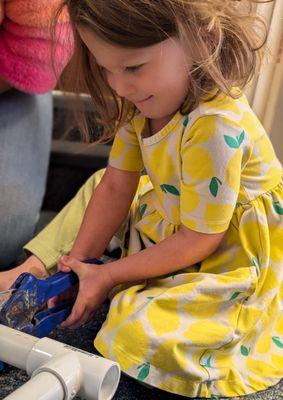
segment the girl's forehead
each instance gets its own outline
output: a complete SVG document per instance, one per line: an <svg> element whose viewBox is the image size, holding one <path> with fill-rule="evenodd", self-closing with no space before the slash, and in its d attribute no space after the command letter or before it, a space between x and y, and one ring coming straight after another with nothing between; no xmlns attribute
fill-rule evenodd
<svg viewBox="0 0 283 400"><path fill-rule="evenodd" d="M164 52L166 48L167 41L171 40L171 38L167 39L162 42L150 46L139 48L132 48L122 47L105 41L89 29L85 28L79 28L78 30L81 38L84 42L90 51L95 57L98 64L104 66L104 63L117 64L121 65L126 64L144 59L145 62L147 59L151 59L158 56Z"/></svg>

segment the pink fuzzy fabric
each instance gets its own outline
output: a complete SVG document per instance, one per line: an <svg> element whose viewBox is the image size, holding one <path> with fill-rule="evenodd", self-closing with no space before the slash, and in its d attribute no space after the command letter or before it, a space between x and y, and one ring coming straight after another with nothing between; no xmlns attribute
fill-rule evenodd
<svg viewBox="0 0 283 400"><path fill-rule="evenodd" d="M41 27L47 27L54 16L54 14L62 2L61 0L5 0L5 13L6 17L12 20L17 24L26 26L43 28ZM65 9L60 16L60 22L68 22L68 15Z"/></svg>
<svg viewBox="0 0 283 400"><path fill-rule="evenodd" d="M63 69L71 57L73 49L73 38L71 28L64 13L60 19L60 24L57 25L55 32L55 41L52 42L50 27L52 16L60 1L44 0L9 0L4 2L0 0L0 22L2 14L2 23L0 27L0 76L14 87L20 90L31 93L43 93L53 89Z"/></svg>

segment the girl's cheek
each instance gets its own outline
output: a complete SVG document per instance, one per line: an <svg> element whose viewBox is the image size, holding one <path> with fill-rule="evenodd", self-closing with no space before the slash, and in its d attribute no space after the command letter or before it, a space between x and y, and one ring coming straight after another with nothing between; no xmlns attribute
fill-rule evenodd
<svg viewBox="0 0 283 400"><path fill-rule="evenodd" d="M110 73L112 72L106 71L104 71L104 76L106 81L111 88L113 88L113 80L114 82L113 75Z"/></svg>
<svg viewBox="0 0 283 400"><path fill-rule="evenodd" d="M160 77L154 74L146 76L143 80L142 80L138 82L139 87L142 89L143 89L144 93L149 95L153 95L156 90L159 80L160 82Z"/></svg>

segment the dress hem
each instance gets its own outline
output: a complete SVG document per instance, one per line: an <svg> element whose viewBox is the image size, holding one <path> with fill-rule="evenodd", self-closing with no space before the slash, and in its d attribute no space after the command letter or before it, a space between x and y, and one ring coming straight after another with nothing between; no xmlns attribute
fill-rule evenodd
<svg viewBox="0 0 283 400"><path fill-rule="evenodd" d="M233 380L224 380L202 381L197 382L199 383L188 382L188 378L184 375L184 379L171 378L167 386L165 381L161 388L155 384L149 379L140 380L136 377L139 371L137 368L137 374L133 374L132 368L127 369L123 369L120 364L122 372L140 382L163 391L182 396L195 398L196 397L210 398L213 396L218 396L230 398L231 397L245 396L264 391L278 384L282 379L276 380L271 384L265 384L262 382L261 388L245 392L247 393L236 391L232 394L233 391L231 387L229 395L221 393L216 388L213 392L209 389L207 383L210 385L212 384L216 386L223 383L234 383L237 385L238 381L237 379ZM144 360L139 360L134 357L129 356L129 352L116 346L115 352L121 354L122 357L135 362L137 366L144 364ZM175 383L189 388L189 390L180 390L176 391L173 387ZM102 349L97 346L94 338L94 346L102 356L107 358ZM156 374L160 376L164 373L151 364L150 368L154 370ZM115 361L119 363L118 360Z"/></svg>

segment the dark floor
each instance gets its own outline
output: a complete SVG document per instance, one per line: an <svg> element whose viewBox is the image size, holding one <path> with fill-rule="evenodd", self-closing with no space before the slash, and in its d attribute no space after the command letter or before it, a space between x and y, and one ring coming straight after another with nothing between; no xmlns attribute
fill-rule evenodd
<svg viewBox="0 0 283 400"><path fill-rule="evenodd" d="M76 156L73 154L65 157L54 153L51 159L51 165L44 204L45 211L40 222L40 228L46 223L76 192L80 186L95 169L100 168L103 164L103 159L98 162L91 162L82 155ZM65 330L58 328L53 331L50 337L59 341L63 342L90 352L95 352L93 345L93 340L106 316L108 305L104 304L94 320L86 326L76 330ZM149 389L141 385L134 380L126 376L122 376L118 389L113 400L164 400L183 399L184 397L174 395L154 389ZM7 367L0 375L0 400L3 399L17 388L27 381L28 377L24 372L12 367ZM248 396L232 399L259 400L283 400L283 380L281 383L265 391ZM77 162L79 156L82 162Z"/></svg>

